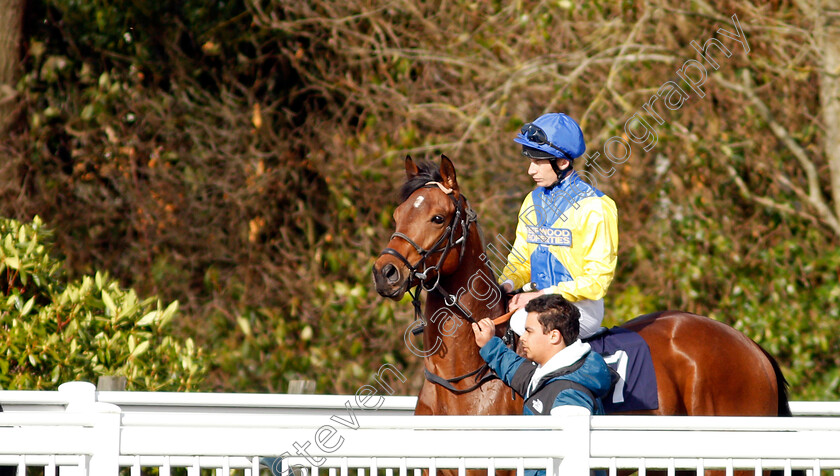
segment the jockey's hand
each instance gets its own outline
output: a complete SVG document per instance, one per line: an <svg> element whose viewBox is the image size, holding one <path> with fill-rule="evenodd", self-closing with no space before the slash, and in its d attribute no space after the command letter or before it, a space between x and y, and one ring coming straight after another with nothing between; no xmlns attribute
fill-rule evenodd
<svg viewBox="0 0 840 476"><path fill-rule="evenodd" d="M472 328L474 332L476 344L481 348L489 342L495 334L495 325L492 319L488 318L484 318L477 323L472 323Z"/></svg>
<svg viewBox="0 0 840 476"><path fill-rule="evenodd" d="M533 292L523 293L514 295L509 302L508 310L513 311L519 308L523 308L529 301L535 298L544 294L542 290Z"/></svg>

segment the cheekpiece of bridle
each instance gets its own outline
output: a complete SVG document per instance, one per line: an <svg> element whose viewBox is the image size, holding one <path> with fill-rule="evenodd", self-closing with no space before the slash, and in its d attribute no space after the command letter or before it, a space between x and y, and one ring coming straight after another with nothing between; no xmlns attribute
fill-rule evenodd
<svg viewBox="0 0 840 476"><path fill-rule="evenodd" d="M456 198L452 190L437 182L429 182L422 188L430 188L439 187L452 201L456 211L447 227L438 239L429 249L423 248L407 235L399 232L393 233L390 239L400 238L407 242L416 250L420 257L416 263L410 263L407 258L397 251L390 247L384 249L380 256L387 254L396 257L409 269L411 279L417 279L418 285L411 287L410 283L407 291L412 298L412 303L415 309L415 318L421 320L424 326L426 322L421 309L420 296L421 288L429 292L438 292L444 299L444 303L449 307L457 309L462 318L474 322L469 313L463 309L457 301L457 296L447 292L440 284L441 274L441 269L450 251L455 247L460 245L458 265L463 257L463 250L469 236L469 231L472 224L477 221L476 213L469 207L466 199L460 200ZM433 265L427 264L427 259L435 253L441 253L437 263ZM421 326L417 333L423 332ZM460 231L460 237L456 238Z"/></svg>

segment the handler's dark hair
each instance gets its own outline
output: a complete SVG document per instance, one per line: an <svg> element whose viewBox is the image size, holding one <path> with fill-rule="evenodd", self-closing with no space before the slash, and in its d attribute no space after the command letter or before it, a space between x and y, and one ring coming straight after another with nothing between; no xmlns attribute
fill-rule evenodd
<svg viewBox="0 0 840 476"><path fill-rule="evenodd" d="M537 297L528 302L525 307L526 312L534 312L538 313L538 319L543 329L544 334L556 329L560 332L563 338L565 345L569 345L578 339L580 327L580 313L577 307L559 294L548 294Z"/></svg>

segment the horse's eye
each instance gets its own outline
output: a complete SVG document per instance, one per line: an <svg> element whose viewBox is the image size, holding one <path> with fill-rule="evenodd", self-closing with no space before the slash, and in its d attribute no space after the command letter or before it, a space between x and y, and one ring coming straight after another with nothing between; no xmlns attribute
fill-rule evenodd
<svg viewBox="0 0 840 476"><path fill-rule="evenodd" d="M440 215L436 215L432 217L431 221L436 224L442 224L444 221L444 217Z"/></svg>

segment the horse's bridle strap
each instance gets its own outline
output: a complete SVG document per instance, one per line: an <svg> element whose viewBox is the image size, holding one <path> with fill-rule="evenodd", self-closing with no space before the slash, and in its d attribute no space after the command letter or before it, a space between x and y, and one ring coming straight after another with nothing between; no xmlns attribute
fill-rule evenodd
<svg viewBox="0 0 840 476"><path fill-rule="evenodd" d="M429 185L435 185L439 187L441 191L448 195L452 194L453 190L453 189L445 187L444 185L439 182L433 181L431 181L426 183L427 187Z"/></svg>
<svg viewBox="0 0 840 476"><path fill-rule="evenodd" d="M499 378L492 370L470 387L465 389L458 389L453 386L452 383L456 383L468 377L484 371L489 370L489 366L486 364L474 371L456 378L449 379L445 379L435 374L424 368L425 378L431 382L441 386L454 393L459 395L471 392L489 381Z"/></svg>
<svg viewBox="0 0 840 476"><path fill-rule="evenodd" d="M450 227L447 228L435 244L431 248L427 250L423 248L406 235L400 232L394 232L391 236L391 240L395 237L401 238L413 246L420 256L423 257L431 253L444 250L441 248L437 248L445 236L450 233Z"/></svg>
<svg viewBox="0 0 840 476"><path fill-rule="evenodd" d="M380 254L380 256L387 254L393 256L398 259L412 271L415 269L402 254L392 248L386 247Z"/></svg>

